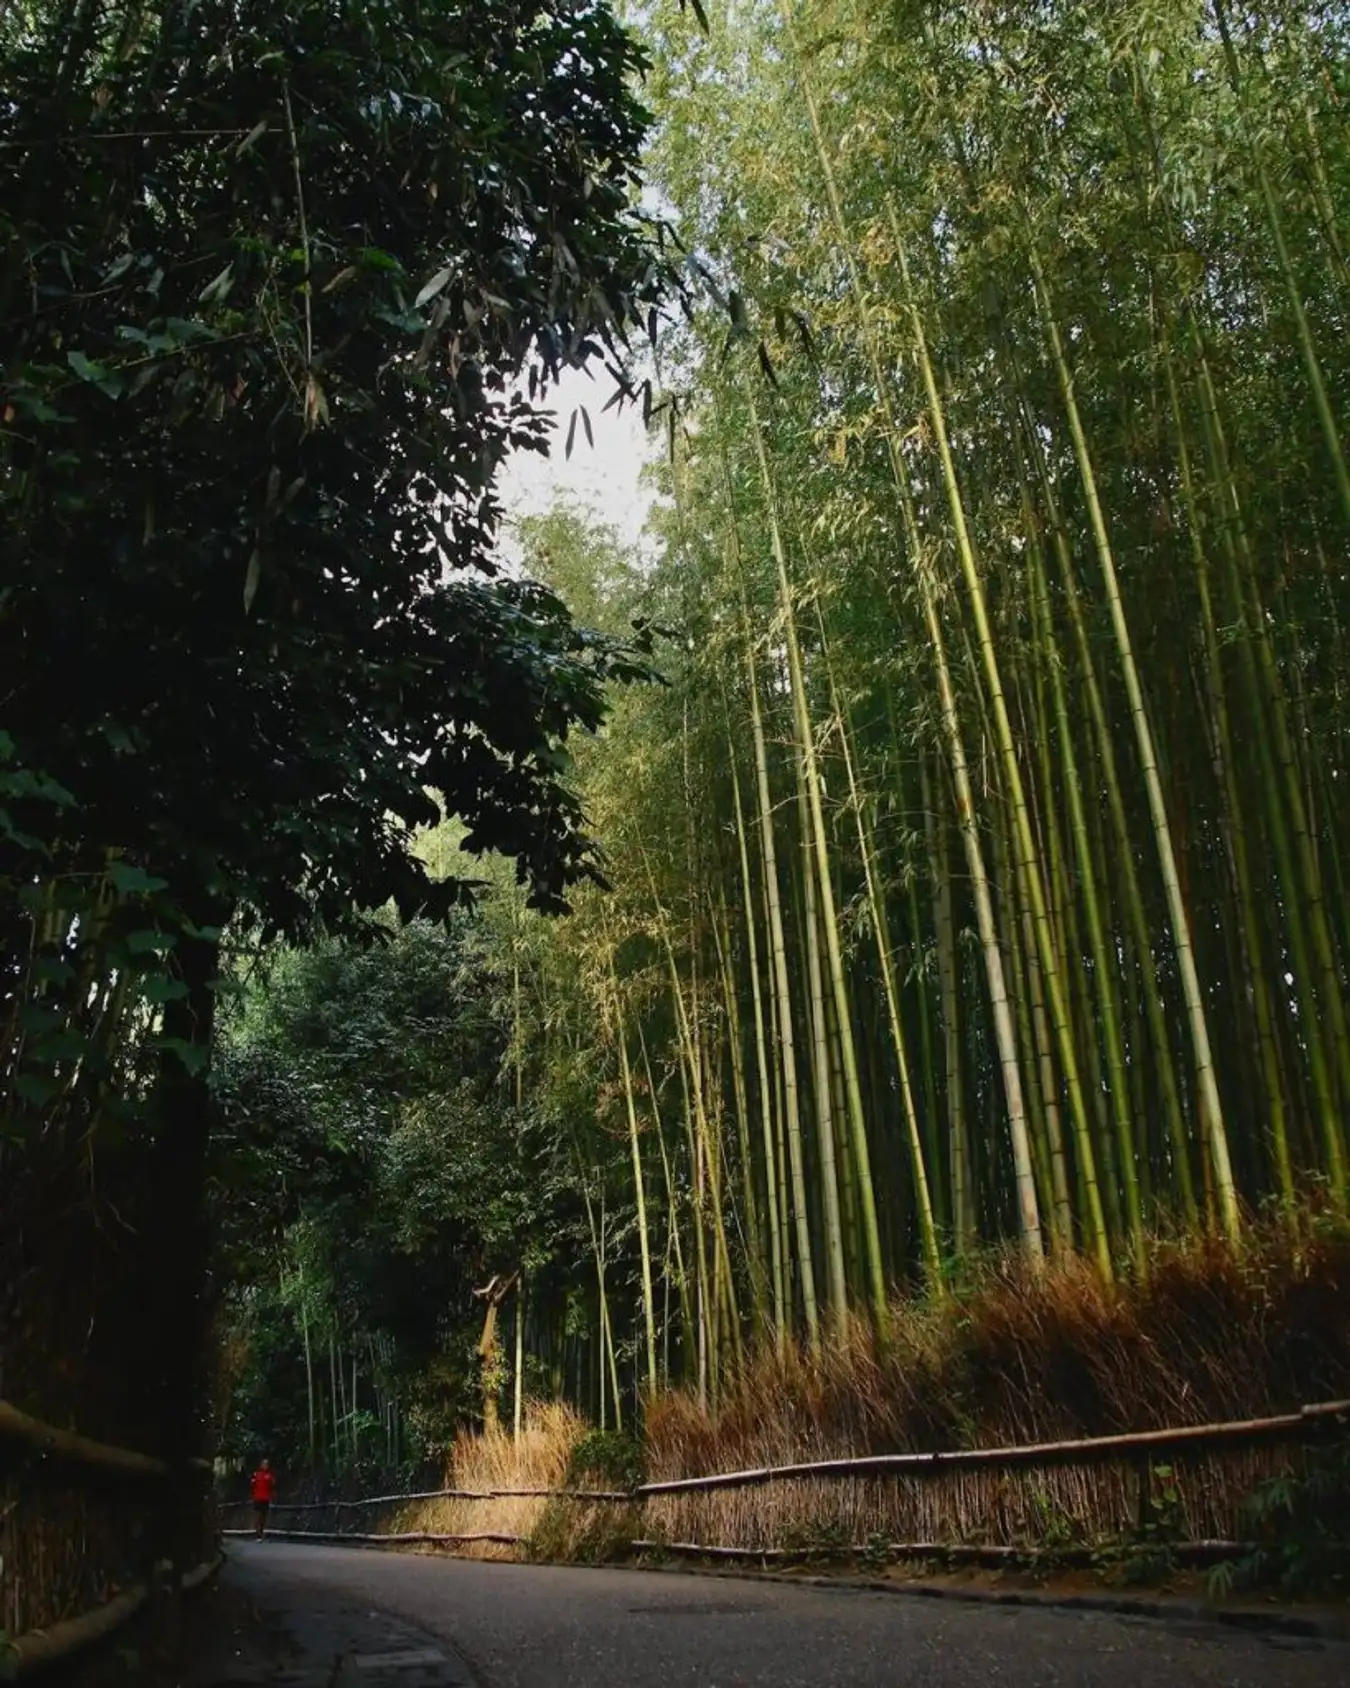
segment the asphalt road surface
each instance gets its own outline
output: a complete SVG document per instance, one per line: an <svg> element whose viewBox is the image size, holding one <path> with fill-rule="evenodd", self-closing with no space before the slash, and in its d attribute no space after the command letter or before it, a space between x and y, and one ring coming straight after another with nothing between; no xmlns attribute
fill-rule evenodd
<svg viewBox="0 0 1350 1688"><path fill-rule="evenodd" d="M1350 1644L1253 1634L1217 1625L1068 1610L997 1606L900 1595L638 1571L522 1566L271 1542L238 1544L228 1579L262 1603L299 1605L320 1592L398 1617L448 1644L458 1659L445 1680L455 1688L772 1688L1155 1688L1346 1688L1350 1683Z"/></svg>

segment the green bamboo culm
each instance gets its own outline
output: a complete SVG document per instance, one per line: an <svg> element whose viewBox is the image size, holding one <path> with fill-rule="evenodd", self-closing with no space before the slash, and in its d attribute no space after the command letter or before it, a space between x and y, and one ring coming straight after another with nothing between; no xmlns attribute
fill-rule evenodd
<svg viewBox="0 0 1350 1688"><path fill-rule="evenodd" d="M869 0L707 6L707 34L663 0L638 20L652 53L651 178L689 253L687 312L660 325L652 507L640 547L578 517L579 619L621 635L637 620L662 629L662 685L616 690L600 739L576 750L576 790L604 850L608 892L580 888L570 920L539 929L536 961L512 967L513 1093L611 1122L603 1248L609 1339L588 1265L584 1372L615 1418L609 1341L630 1370L624 1420L653 1372L689 1380L710 1409L750 1346L825 1351L861 1317L883 1342L896 1293L952 1295L984 1251L1015 1248L1027 1266L1080 1253L1102 1279L1155 1274L1159 1232L1239 1246L1263 1209L1293 1237L1350 1199L1350 925L1343 902L1350 869L1349 490L1342 419L1350 383L1346 338L1350 16L1302 2L1243 11L1225 0L1169 8L1128 0L1105 21L1066 7L900 6ZM618 981L609 978L603 932L623 935Z"/></svg>

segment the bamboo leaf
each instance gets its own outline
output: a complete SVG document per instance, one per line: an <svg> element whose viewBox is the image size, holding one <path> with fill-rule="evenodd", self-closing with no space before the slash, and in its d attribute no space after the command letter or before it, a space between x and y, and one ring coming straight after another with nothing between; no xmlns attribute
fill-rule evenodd
<svg viewBox="0 0 1350 1688"><path fill-rule="evenodd" d="M761 339L757 347L757 356L760 367L766 378L775 389L779 388L778 376L766 345Z"/></svg>
<svg viewBox="0 0 1350 1688"><path fill-rule="evenodd" d="M260 584L262 568L262 558L260 550L255 547L250 555L246 571L243 588L243 605L245 616L250 613Z"/></svg>
<svg viewBox="0 0 1350 1688"><path fill-rule="evenodd" d="M420 310L441 294L456 274L457 266L454 262L445 266L431 277L419 291L414 300L414 309Z"/></svg>

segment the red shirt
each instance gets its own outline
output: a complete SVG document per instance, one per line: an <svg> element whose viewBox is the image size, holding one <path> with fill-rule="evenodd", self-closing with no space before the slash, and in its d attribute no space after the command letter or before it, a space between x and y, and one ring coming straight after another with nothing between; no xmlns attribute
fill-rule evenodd
<svg viewBox="0 0 1350 1688"><path fill-rule="evenodd" d="M270 1504L275 1500L276 1486L276 1478L274 1472L260 1468L251 1478L251 1497L254 1504Z"/></svg>

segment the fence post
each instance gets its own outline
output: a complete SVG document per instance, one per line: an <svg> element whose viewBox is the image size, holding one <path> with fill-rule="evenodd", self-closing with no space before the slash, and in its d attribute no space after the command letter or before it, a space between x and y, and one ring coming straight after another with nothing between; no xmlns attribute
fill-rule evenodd
<svg viewBox="0 0 1350 1688"><path fill-rule="evenodd" d="M1141 1542L1147 1540L1151 1530L1153 1516L1152 1493L1152 1460L1147 1454L1143 1454L1134 1462L1138 1487L1136 1529L1138 1538Z"/></svg>

